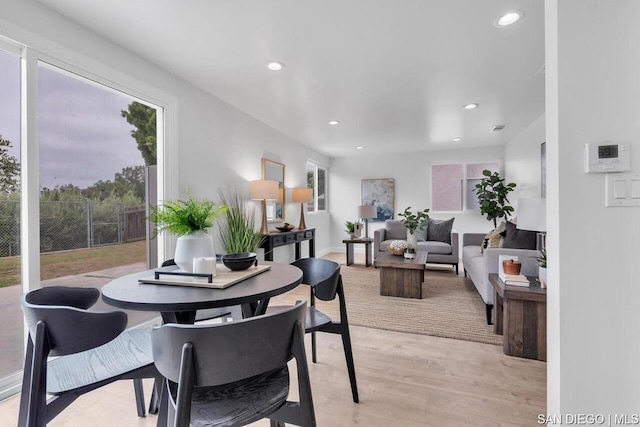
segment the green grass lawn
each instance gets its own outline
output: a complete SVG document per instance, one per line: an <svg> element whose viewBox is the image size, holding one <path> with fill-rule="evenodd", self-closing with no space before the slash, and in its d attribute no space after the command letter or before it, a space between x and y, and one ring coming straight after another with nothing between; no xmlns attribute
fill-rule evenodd
<svg viewBox="0 0 640 427"><path fill-rule="evenodd" d="M145 240L131 243L93 248L64 251L41 254L41 279L45 280L70 275L77 275L123 265L146 261ZM20 257L6 257L0 259L0 287L17 285L21 283L20 262Z"/></svg>

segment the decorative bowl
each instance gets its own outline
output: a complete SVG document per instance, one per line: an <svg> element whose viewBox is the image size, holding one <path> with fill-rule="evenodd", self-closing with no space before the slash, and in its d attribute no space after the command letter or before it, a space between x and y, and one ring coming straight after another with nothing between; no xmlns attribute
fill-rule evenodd
<svg viewBox="0 0 640 427"><path fill-rule="evenodd" d="M389 244L388 248L389 252L393 254L394 255L398 255L399 256L404 254L405 250L407 247L407 242L403 240L394 240Z"/></svg>
<svg viewBox="0 0 640 427"><path fill-rule="evenodd" d="M243 253L226 254L222 256L222 261L224 265L228 268L233 271L240 271L245 270L256 264L256 253L248 253Z"/></svg>
<svg viewBox="0 0 640 427"><path fill-rule="evenodd" d="M294 229L294 226L290 224L285 225L281 226L274 227L281 232L286 232L290 231Z"/></svg>
<svg viewBox="0 0 640 427"><path fill-rule="evenodd" d="M521 268L521 263L518 261L510 260L507 260L503 261L503 270L505 274L517 275L520 274Z"/></svg>

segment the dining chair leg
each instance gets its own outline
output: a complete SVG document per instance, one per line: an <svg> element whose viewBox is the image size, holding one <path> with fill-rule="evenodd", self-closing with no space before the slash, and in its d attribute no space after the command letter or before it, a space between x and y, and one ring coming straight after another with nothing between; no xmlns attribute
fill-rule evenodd
<svg viewBox="0 0 640 427"><path fill-rule="evenodd" d="M134 391L136 401L137 413L139 417L145 417L145 406L144 391L142 381L143 380L139 378L135 378L137 379L133 379Z"/></svg>
<svg viewBox="0 0 640 427"><path fill-rule="evenodd" d="M347 324L343 324L341 334L345 356L352 392L353 401L358 404L359 398L358 393L354 363L351 343L349 330Z"/></svg>
<svg viewBox="0 0 640 427"><path fill-rule="evenodd" d="M159 397L158 399L159 394L158 385L162 382L156 378L153 385L152 392L150 399L149 408L148 410L149 414L157 414L159 409Z"/></svg>
<svg viewBox="0 0 640 427"><path fill-rule="evenodd" d="M315 363L317 362L316 353L316 332L312 332L311 334L312 354L312 362Z"/></svg>
<svg viewBox="0 0 640 427"><path fill-rule="evenodd" d="M21 390L19 414L18 423L18 427L26 427L27 423L28 410L29 406L29 396L31 395L30 388L32 369L33 349L34 351L33 344L30 337L27 337L28 341L24 363L23 376L23 381Z"/></svg>

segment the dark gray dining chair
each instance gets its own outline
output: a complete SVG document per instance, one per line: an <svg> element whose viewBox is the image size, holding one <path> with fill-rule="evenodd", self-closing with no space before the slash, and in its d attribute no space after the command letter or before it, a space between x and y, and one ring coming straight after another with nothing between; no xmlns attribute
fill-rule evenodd
<svg viewBox="0 0 640 427"><path fill-rule="evenodd" d="M267 314L233 322L203 325L166 324L151 331L154 360L157 368L166 378L163 391L168 393L168 416L167 423L168 427L205 426L242 426L267 417L271 419L271 426L282 426L284 422L302 426L316 426L304 344L304 322L306 301L296 305L278 310L273 314ZM290 380L287 362L296 359L299 402L288 401Z"/></svg>
<svg viewBox="0 0 640 427"><path fill-rule="evenodd" d="M320 258L302 258L290 264L299 267L303 272L302 284L310 286L310 304L307 310L305 329L306 333L311 333L312 353L312 361L316 364L316 332L324 332L341 335L352 393L353 401L358 404L359 400L348 321L342 277L340 273L340 265L333 261ZM336 296L338 297L340 317L340 321L335 321L315 307L316 298L325 301L335 300Z"/></svg>
<svg viewBox="0 0 640 427"><path fill-rule="evenodd" d="M133 379L138 415L145 416L145 409L142 378L152 378L161 381L161 377L153 363L149 332L142 330L125 330L127 323L127 314L121 311L107 312L93 312L87 311L99 298L100 290L92 288L77 288L54 286L31 291L22 296L21 302L29 333L25 360L18 427L43 427L82 395L120 379Z"/></svg>

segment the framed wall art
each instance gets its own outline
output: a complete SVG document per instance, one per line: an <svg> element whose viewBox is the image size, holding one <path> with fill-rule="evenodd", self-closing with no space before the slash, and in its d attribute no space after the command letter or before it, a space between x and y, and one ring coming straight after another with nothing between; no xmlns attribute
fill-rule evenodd
<svg viewBox="0 0 640 427"><path fill-rule="evenodd" d="M361 201L362 205L372 205L376 207L377 216L370 221L381 221L394 218L394 179L363 179L361 186Z"/></svg>

